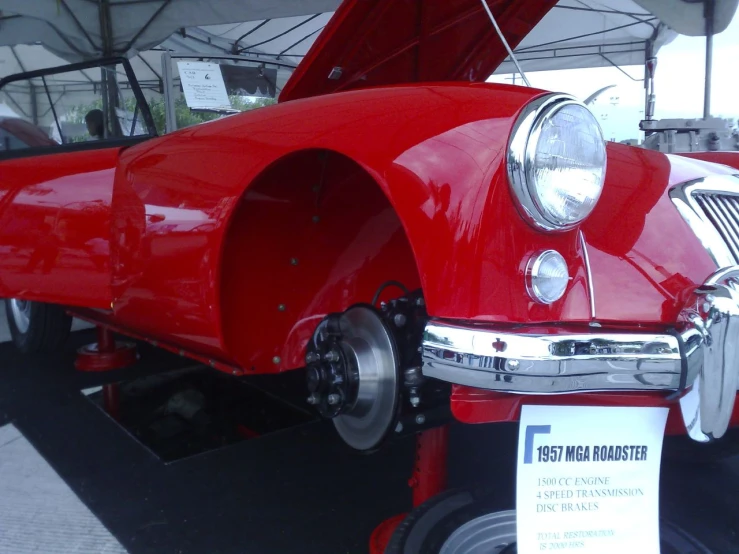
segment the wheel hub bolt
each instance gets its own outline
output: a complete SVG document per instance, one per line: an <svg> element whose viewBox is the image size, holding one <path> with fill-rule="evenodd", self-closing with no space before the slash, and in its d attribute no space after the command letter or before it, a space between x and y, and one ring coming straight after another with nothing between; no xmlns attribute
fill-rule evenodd
<svg viewBox="0 0 739 554"><path fill-rule="evenodd" d="M420 414L416 416L415 421L418 425L421 425L425 423L426 419L424 415L422 414Z"/></svg>
<svg viewBox="0 0 739 554"><path fill-rule="evenodd" d="M329 362L338 362L340 358L339 354L335 351L332 350L325 354L324 359Z"/></svg>
<svg viewBox="0 0 739 554"><path fill-rule="evenodd" d="M328 404L331 405L335 405L339 403L341 399L340 395L335 393L333 393L328 395L327 400Z"/></svg>
<svg viewBox="0 0 739 554"><path fill-rule="evenodd" d="M315 394L311 394L307 399L307 403L311 405L317 405L319 402L319 397Z"/></svg>

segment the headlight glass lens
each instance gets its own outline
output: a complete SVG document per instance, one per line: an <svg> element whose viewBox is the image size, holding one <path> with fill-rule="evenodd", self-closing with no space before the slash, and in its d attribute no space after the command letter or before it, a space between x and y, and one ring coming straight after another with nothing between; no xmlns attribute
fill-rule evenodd
<svg viewBox="0 0 739 554"><path fill-rule="evenodd" d="M590 111L576 103L564 106L542 122L540 133L534 149L531 176L533 183L532 192L547 219L559 226L570 226L582 220L593 210L602 190L605 173L606 158L605 147L600 128Z"/></svg>
<svg viewBox="0 0 739 554"><path fill-rule="evenodd" d="M538 227L547 230L558 230L571 228L586 218L593 210L601 194L606 170L606 151L601 129L591 112L583 105L566 97L555 97L552 101L543 103L534 113L528 114L516 131L509 148L509 174L515 195L527 218Z"/></svg>

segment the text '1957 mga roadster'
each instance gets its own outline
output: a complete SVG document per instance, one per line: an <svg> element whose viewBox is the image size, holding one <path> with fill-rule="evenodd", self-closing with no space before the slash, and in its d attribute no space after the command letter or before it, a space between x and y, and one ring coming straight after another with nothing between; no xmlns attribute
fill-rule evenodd
<svg viewBox="0 0 739 554"><path fill-rule="evenodd" d="M273 105L157 137L153 117L126 59L110 59L15 75L0 81L0 94L16 94L30 85L51 94L67 72L81 71L100 82L103 95L123 74L128 83L125 115L113 95L87 120L88 140L71 139L59 99L54 138L0 149L0 296L5 299L13 339L24 352L60 347L75 315L107 331L147 340L236 376L295 371L305 372L307 403L334 423L339 436L352 448L371 452L399 434L419 433L419 457L442 466L449 420L480 424L518 420L523 405L668 407L666 434L683 436L688 457L737 451L731 427L739 423L735 402L739 367L739 153L710 154L720 163L605 142L596 119L582 103L567 95L484 81L508 55L491 17L513 48L555 4L554 0L344 1ZM441 552L456 527L423 523L431 510L424 505L395 530L386 552ZM515 543L515 515L508 510L484 538L501 546ZM662 547L695 553L687 538L663 531ZM443 490L442 477L415 490L417 505ZM453 497L459 509L480 501L469 494Z"/></svg>

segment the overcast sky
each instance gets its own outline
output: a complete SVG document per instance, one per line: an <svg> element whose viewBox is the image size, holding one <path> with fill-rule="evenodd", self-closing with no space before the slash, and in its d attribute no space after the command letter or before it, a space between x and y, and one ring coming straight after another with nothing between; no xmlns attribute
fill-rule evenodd
<svg viewBox="0 0 739 554"><path fill-rule="evenodd" d="M643 118L644 100L643 82L634 82L614 67L588 69L535 72L527 74L532 86L548 90L571 93L582 100L602 87L613 84L618 86L604 93L593 106L593 111L601 121L607 139L621 140L638 136L638 122ZM656 97L656 118L701 118L703 111L703 95L705 60L705 38L678 36L674 41L661 49L658 54L655 89ZM725 31L714 37L714 47L711 112L715 116L739 118L739 14ZM643 77L643 66L627 66L622 69L639 80ZM510 76L494 76L493 80L510 82Z"/></svg>

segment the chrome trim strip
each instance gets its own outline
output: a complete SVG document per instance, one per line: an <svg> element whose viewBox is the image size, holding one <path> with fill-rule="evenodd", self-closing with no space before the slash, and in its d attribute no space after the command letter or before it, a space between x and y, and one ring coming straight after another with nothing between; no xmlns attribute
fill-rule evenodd
<svg viewBox="0 0 739 554"><path fill-rule="evenodd" d="M579 230L578 234L583 254L583 260L587 276L588 293L589 297L591 321L596 319L595 297L592 275L587 246L583 232Z"/></svg>
<svg viewBox="0 0 739 554"><path fill-rule="evenodd" d="M459 384L500 391L533 394L549 394L612 390L677 390L680 384L682 367L679 342L676 336L666 334L614 333L550 334L474 327L433 320L426 325L422 347L423 375Z"/></svg>
<svg viewBox="0 0 739 554"><path fill-rule="evenodd" d="M712 222L706 215L706 212L694 195L702 193L709 194L734 195L739 196L739 176L725 175L713 175L704 178L686 183L673 188L669 192L671 200L683 218L693 231L718 268L731 266L739 262L732 252L730 247L723 238Z"/></svg>

